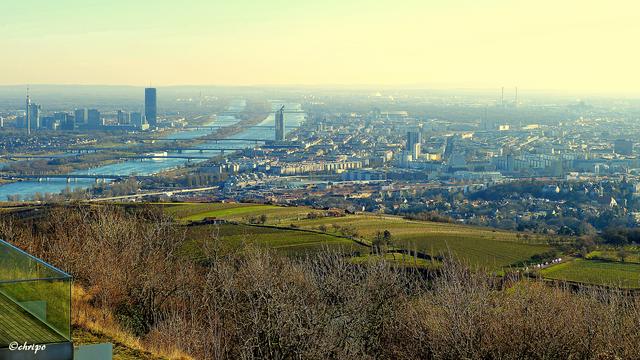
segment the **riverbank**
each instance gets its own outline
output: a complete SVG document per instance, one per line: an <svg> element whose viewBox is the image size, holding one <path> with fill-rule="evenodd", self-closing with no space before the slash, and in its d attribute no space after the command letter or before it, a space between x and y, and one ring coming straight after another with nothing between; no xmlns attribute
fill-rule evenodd
<svg viewBox="0 0 640 360"><path fill-rule="evenodd" d="M61 157L53 159L36 159L7 163L2 170L6 174L24 175L39 174L66 174L78 171L87 170L124 162L123 157L142 153L162 150L167 144L151 142L139 142L135 145L135 152L131 145L116 146L112 142L109 147L113 147L113 149L75 156ZM269 115L267 104L258 103L237 114L239 118L247 118L235 124L218 129L212 134L192 139L194 140L185 139L181 146L186 147L193 147L210 139L219 139L237 134L248 127L260 123ZM168 136L180 131L176 129L170 129L154 134L159 140L162 136ZM100 142L99 147L105 147ZM135 136L132 140L136 141Z"/></svg>
<svg viewBox="0 0 640 360"><path fill-rule="evenodd" d="M266 104L261 104L249 111L244 112L248 117L247 119L239 121L238 123L220 129L209 135L198 138L190 145L198 145L209 140L224 139L241 133L246 130L246 129L259 124L266 120L270 114L269 105L265 103ZM157 175L168 178L173 178L181 176L186 176L191 170L190 168L180 167L159 172ZM224 155L221 155L210 158L214 160Z"/></svg>

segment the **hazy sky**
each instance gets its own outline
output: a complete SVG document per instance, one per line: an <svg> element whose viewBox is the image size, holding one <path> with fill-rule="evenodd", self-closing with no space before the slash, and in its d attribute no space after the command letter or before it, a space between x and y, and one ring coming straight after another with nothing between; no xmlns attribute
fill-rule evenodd
<svg viewBox="0 0 640 360"><path fill-rule="evenodd" d="M640 5L637 1L543 0L260 0L0 0L0 84L52 83L157 85L190 84L361 84L478 87L518 86L525 88L631 93L640 94Z"/></svg>

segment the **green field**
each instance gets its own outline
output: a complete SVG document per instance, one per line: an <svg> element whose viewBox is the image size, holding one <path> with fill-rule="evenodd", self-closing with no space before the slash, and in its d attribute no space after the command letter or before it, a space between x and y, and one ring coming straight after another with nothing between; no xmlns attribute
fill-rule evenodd
<svg viewBox="0 0 640 360"><path fill-rule="evenodd" d="M389 261L402 266L423 268L432 269L436 268L442 264L435 260L431 261L423 259L417 258L407 254L397 253L386 253L383 257L387 261ZM352 260L355 263L364 263L368 261L374 261L378 260L383 256L373 254L365 254L353 257Z"/></svg>
<svg viewBox="0 0 640 360"><path fill-rule="evenodd" d="M271 218L283 219L290 216L294 217L304 212L304 208L290 207L284 207L267 205L238 203L195 203L191 204L187 203L185 204L171 204L165 205L165 211L179 219L186 221L194 221L201 220L205 218L218 218L233 221L241 221L264 214Z"/></svg>
<svg viewBox="0 0 640 360"><path fill-rule="evenodd" d="M542 276L549 279L569 281L600 285L605 285L626 288L636 288L640 287L640 264L630 263L612 262L597 260L576 259L576 260L560 264L541 270L540 272Z"/></svg>
<svg viewBox="0 0 640 360"><path fill-rule="evenodd" d="M620 249L608 248L593 251L586 255L587 259L595 260L614 261L621 261ZM629 263L640 263L640 249L636 246L624 246L624 262Z"/></svg>
<svg viewBox="0 0 640 360"><path fill-rule="evenodd" d="M199 220L208 217L241 222L245 222L251 217L257 217L263 214L267 217L266 224L281 227L290 227L326 233L322 236L336 235L341 236L355 233L355 237L370 242L378 231L390 230L394 241L394 247L420 251L427 254L437 256L452 256L473 266L484 267L493 269L510 266L516 266L536 255L545 253L552 249L540 238L522 239L512 232L454 224L405 220L400 217L369 214L346 215L341 217L325 216L322 211L301 207L283 207L267 205L229 203L231 204L189 204L173 205L167 208L168 212L185 221ZM248 235L255 242L280 247L293 241L291 237L301 236L304 240L310 236L297 233L283 233L275 229L274 232ZM308 217L309 212L319 214L319 217ZM303 246L293 242L292 247ZM232 235L230 241L236 241ZM350 240L340 239L345 243ZM300 240L305 243L310 241Z"/></svg>
<svg viewBox="0 0 640 360"><path fill-rule="evenodd" d="M190 252L196 257L200 256L198 249L203 242L218 238L226 249L238 248L244 244L267 247L288 254L302 255L325 250L334 251L342 253L369 252L368 247L362 246L351 240L326 234L304 231L235 224L224 224L222 225L200 225L187 227L187 239L191 245Z"/></svg>
<svg viewBox="0 0 640 360"><path fill-rule="evenodd" d="M394 239L395 246L407 249L420 251L435 256L446 256L451 255L474 266L494 268L513 265L550 250L549 246L537 240L532 240L527 243L517 238L515 233L484 228L445 223L441 223L406 220L398 217L367 215L352 215L342 218L326 218L297 221L293 223L302 228L316 228L323 224L330 231L335 231L334 223L340 227L353 227L357 230L359 237L370 240L374 237L377 232L386 230L390 231Z"/></svg>
<svg viewBox="0 0 640 360"><path fill-rule="evenodd" d="M230 210L239 207L245 207L252 206L252 204L228 203L169 203L165 204L157 204L163 207L166 213L173 216L178 219L185 220L190 218L193 220L199 220L208 216L204 215L209 212L213 212L221 210Z"/></svg>

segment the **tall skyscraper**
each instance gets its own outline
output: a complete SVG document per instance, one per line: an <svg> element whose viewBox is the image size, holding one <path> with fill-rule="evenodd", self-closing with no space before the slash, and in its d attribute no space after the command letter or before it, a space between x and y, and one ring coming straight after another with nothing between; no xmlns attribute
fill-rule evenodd
<svg viewBox="0 0 640 360"><path fill-rule="evenodd" d="M68 130L74 130L75 128L75 120L74 116L71 115L66 112L57 112L53 114L54 122L58 123L58 127L61 129Z"/></svg>
<svg viewBox="0 0 640 360"><path fill-rule="evenodd" d="M422 133L419 131L408 131L407 134L407 138L406 140L407 144L406 151L410 152L414 160L418 159L421 153Z"/></svg>
<svg viewBox="0 0 640 360"><path fill-rule="evenodd" d="M79 125L84 124L86 124L87 119L87 115L86 114L87 110L85 109L77 109L74 111L75 123Z"/></svg>
<svg viewBox="0 0 640 360"><path fill-rule="evenodd" d="M35 103L30 103L29 110L29 119L27 127L28 125L29 132L35 130L39 129L41 126L40 118L41 116L41 106Z"/></svg>
<svg viewBox="0 0 640 360"><path fill-rule="evenodd" d="M65 112L55 112L53 116L54 116L54 120L60 122L61 124L66 122L69 114Z"/></svg>
<svg viewBox="0 0 640 360"><path fill-rule="evenodd" d="M103 123L100 112L98 110L94 109L89 109L87 115L87 120L89 128L94 129L98 129L102 127Z"/></svg>
<svg viewBox="0 0 640 360"><path fill-rule="evenodd" d="M145 88L145 116L147 123L149 123L150 127L157 127L157 99L156 88Z"/></svg>
<svg viewBox="0 0 640 360"><path fill-rule="evenodd" d="M139 128L141 128L144 122L143 119L142 114L139 112L134 112L130 113L130 123Z"/></svg>
<svg viewBox="0 0 640 360"><path fill-rule="evenodd" d="M631 141L624 139L619 139L614 141L614 151L616 154L627 155L632 155L633 153L633 149L634 143Z"/></svg>
<svg viewBox="0 0 640 360"><path fill-rule="evenodd" d="M27 91L26 101L25 112L25 124L24 124L27 129L28 134L32 133L31 132L31 113L30 115L31 109L31 102L28 88Z"/></svg>
<svg viewBox="0 0 640 360"><path fill-rule="evenodd" d="M124 125L129 124L130 120L130 114L127 112L122 110L118 110L117 113L117 120L119 125Z"/></svg>
<svg viewBox="0 0 640 360"><path fill-rule="evenodd" d="M65 129L72 131L76 129L75 115L69 114L67 116L67 120L65 125Z"/></svg>
<svg viewBox="0 0 640 360"><path fill-rule="evenodd" d="M31 131L40 128L41 124L40 125L41 106L35 103L32 103L30 98L29 89L27 89L24 124L24 126L27 130L28 134L31 134Z"/></svg>
<svg viewBox="0 0 640 360"><path fill-rule="evenodd" d="M53 116L43 116L41 119L41 127L55 130L56 123Z"/></svg>
<svg viewBox="0 0 640 360"><path fill-rule="evenodd" d="M285 133L284 112L284 106L282 106L275 114L275 140L278 141L284 141L285 139Z"/></svg>

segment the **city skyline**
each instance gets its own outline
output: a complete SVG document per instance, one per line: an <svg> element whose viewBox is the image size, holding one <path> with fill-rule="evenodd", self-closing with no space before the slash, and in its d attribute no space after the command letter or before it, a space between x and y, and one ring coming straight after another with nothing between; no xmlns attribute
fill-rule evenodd
<svg viewBox="0 0 640 360"><path fill-rule="evenodd" d="M0 43L10 56L0 61L6 71L0 78L0 84L88 84L165 86L176 85L366 85L479 88L519 85L523 88L608 93L637 94L638 75L634 71L640 55L630 45L640 32L633 15L639 6L630 1L619 0L603 5L569 1L557 4L547 0L535 3L489 0L478 2L455 1L445 4L411 1L370 3L359 1L300 4L292 1L264 4L243 0L236 4L211 4L196 0L180 6L170 2L106 4L68 0L54 4L32 0L0 5L0 11L9 15L4 23L4 35Z"/></svg>
<svg viewBox="0 0 640 360"><path fill-rule="evenodd" d="M0 217L0 360L48 359L85 360L118 358L179 359L245 358L354 359L627 359L640 353L640 88L637 14L640 6L636 1L522 0L230 0L0 0Z"/></svg>

